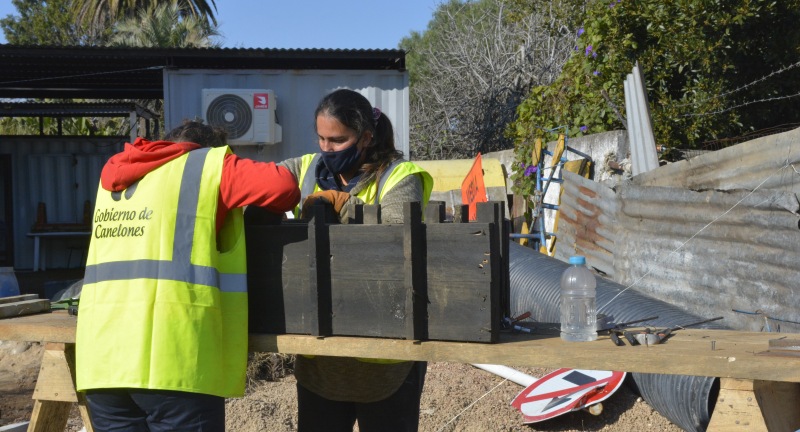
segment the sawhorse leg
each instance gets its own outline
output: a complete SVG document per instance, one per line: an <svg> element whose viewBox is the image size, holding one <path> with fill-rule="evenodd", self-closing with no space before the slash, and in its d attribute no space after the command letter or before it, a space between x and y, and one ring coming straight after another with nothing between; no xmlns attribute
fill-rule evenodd
<svg viewBox="0 0 800 432"><path fill-rule="evenodd" d="M32 397L35 401L28 432L63 432L66 426L70 410L73 403L77 403L87 432L93 432L89 417L85 399L82 393L76 392L74 376L74 344L46 343L37 383Z"/></svg>
<svg viewBox="0 0 800 432"><path fill-rule="evenodd" d="M800 383L748 380L728 378L720 378L720 392L707 431L711 432L726 431L794 431L800 429Z"/></svg>

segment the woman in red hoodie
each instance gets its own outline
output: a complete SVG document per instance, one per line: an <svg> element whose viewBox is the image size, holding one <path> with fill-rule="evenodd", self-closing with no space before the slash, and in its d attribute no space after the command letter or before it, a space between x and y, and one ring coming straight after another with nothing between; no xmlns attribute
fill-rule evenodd
<svg viewBox="0 0 800 432"><path fill-rule="evenodd" d="M80 300L76 345L76 388L86 393L94 430L157 431L224 431L224 398L243 396L247 355L247 302L245 246L242 206L256 205L278 214L291 209L298 203L300 192L294 176L284 167L237 157L225 144L224 132L191 120L168 133L164 141L151 142L140 138L110 159L102 170L97 196L85 277Z"/></svg>

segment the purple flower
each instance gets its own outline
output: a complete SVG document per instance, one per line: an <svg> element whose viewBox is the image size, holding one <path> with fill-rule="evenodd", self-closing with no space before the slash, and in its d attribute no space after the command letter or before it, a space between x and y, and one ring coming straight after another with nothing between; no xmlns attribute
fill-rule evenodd
<svg viewBox="0 0 800 432"><path fill-rule="evenodd" d="M585 50L585 55L588 56L592 53L593 49L593 47L592 45L588 45Z"/></svg>
<svg viewBox="0 0 800 432"><path fill-rule="evenodd" d="M596 58L597 57L597 53L595 52L592 53L592 58Z"/></svg>
<svg viewBox="0 0 800 432"><path fill-rule="evenodd" d="M577 34L578 37L582 35L585 31L582 27L578 29Z"/></svg>
<svg viewBox="0 0 800 432"><path fill-rule="evenodd" d="M582 133L586 133L588 129L588 127L584 125L580 127L580 132Z"/></svg>
<svg viewBox="0 0 800 432"><path fill-rule="evenodd" d="M578 51L579 49L578 45L577 47L576 45L574 48L575 51Z"/></svg>
<svg viewBox="0 0 800 432"><path fill-rule="evenodd" d="M600 72L596 70L591 73L595 76L599 76L600 74Z"/></svg>
<svg viewBox="0 0 800 432"><path fill-rule="evenodd" d="M524 174L525 175L523 176L528 177L534 173L536 173L538 169L538 167L531 165L530 165L525 169Z"/></svg>

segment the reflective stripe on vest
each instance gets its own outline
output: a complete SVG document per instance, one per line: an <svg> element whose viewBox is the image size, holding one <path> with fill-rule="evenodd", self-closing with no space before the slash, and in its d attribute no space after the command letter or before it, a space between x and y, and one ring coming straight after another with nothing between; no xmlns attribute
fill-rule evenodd
<svg viewBox="0 0 800 432"><path fill-rule="evenodd" d="M200 181L205 160L210 148L204 148L189 152L181 181L173 247L172 261L158 260L137 260L96 264L87 266L83 284L89 284L108 281L145 278L149 279L172 280L217 287L224 292L246 292L246 275L221 273L214 267L195 265L191 263L192 240L194 236L195 216L198 204L200 191Z"/></svg>
<svg viewBox="0 0 800 432"><path fill-rule="evenodd" d="M303 178L301 186L301 205L303 200L310 194L314 193L317 184L315 175L308 175L311 170L315 168L321 156L321 153L315 153L309 164L302 174ZM380 202L381 193L386 182L390 175L398 165L405 161L401 159L396 159L384 170L378 183L375 198L375 202L372 204L379 204Z"/></svg>

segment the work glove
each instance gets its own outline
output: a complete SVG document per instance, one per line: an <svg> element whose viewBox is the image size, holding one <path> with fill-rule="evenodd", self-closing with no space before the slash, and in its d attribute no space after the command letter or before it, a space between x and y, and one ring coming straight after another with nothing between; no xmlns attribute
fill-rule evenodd
<svg viewBox="0 0 800 432"><path fill-rule="evenodd" d="M305 219L311 217L313 211L312 207L319 201L331 204L336 214L338 215L343 207L350 198L350 193L332 190L327 190L325 191L319 191L307 196L303 204L301 214L301 218Z"/></svg>

